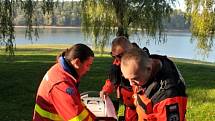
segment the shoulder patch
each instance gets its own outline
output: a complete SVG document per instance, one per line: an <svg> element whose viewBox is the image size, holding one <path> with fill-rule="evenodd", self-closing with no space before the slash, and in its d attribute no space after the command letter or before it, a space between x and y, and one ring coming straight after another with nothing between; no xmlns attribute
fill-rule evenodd
<svg viewBox="0 0 215 121"><path fill-rule="evenodd" d="M74 93L74 89L70 87L66 88L66 93L70 95L73 95Z"/></svg>
<svg viewBox="0 0 215 121"><path fill-rule="evenodd" d="M166 107L167 121L180 121L179 108L177 103L175 104L167 105Z"/></svg>

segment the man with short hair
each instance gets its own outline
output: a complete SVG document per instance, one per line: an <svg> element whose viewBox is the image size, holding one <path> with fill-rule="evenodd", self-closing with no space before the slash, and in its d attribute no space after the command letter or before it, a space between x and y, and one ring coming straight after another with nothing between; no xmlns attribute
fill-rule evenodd
<svg viewBox="0 0 215 121"><path fill-rule="evenodd" d="M123 36L118 36L120 37L116 37L112 42L111 54L114 59L109 73L109 78L107 79L105 84L100 92L100 97L105 97L103 96L112 93L115 89L117 93L117 100L120 98L125 106L125 110L124 115L125 121L137 121L137 115L134 104L133 105L133 100L132 98L133 92L128 80L125 79L122 75L120 68L121 58L125 51L126 51L131 48L132 48L132 44L130 42L127 38ZM117 115L119 116L119 120L124 117Z"/></svg>
<svg viewBox="0 0 215 121"><path fill-rule="evenodd" d="M187 99L184 80L174 63L165 56L155 55L149 55L141 49L137 48L133 48L124 53L121 59L121 70L125 78L129 80L131 86L134 92L133 99L134 97L134 103L136 107L136 110L138 114L138 121L182 121L186 120L185 118Z"/></svg>

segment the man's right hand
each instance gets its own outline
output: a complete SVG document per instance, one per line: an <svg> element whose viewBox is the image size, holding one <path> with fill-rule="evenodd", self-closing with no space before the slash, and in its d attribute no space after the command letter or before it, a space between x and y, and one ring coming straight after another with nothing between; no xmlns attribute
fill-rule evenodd
<svg viewBox="0 0 215 121"><path fill-rule="evenodd" d="M104 101L105 99L105 97L109 94L103 91L100 91L100 96Z"/></svg>

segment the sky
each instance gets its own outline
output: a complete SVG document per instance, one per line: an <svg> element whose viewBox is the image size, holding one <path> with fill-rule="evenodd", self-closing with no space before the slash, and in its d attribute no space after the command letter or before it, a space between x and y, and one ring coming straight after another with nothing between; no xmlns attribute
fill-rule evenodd
<svg viewBox="0 0 215 121"><path fill-rule="evenodd" d="M180 10L185 11L185 5L184 0L179 0L177 1L175 7L176 5L176 9L182 9Z"/></svg>

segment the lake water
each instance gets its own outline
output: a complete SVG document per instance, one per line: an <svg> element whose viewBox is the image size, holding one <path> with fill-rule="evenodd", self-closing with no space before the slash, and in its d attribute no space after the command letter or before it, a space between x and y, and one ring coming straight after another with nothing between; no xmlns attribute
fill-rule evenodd
<svg viewBox="0 0 215 121"><path fill-rule="evenodd" d="M168 32L167 35L167 42L163 43L159 43L151 38L147 37L144 36L144 37L139 34L135 34L130 36L130 41L135 42L136 42L142 47L146 46L150 51L150 53L157 54L166 55L172 57L191 59L204 61L211 62L215 62L215 47L213 47L211 53L210 51L207 57L203 55L199 54L198 50L196 47L196 41L195 41L191 43L190 41L191 33L187 32ZM79 30L81 29L67 28L59 28L45 29L41 29L39 33L39 38L37 41L33 40L33 42L25 38L25 29L20 28L16 28L16 45L35 44L66 44L71 45L69 44L84 43L90 45L92 45L90 40L85 39L84 34ZM150 42L147 41L150 40ZM112 36L111 39L113 38Z"/></svg>

